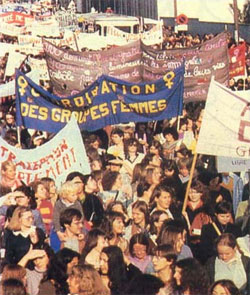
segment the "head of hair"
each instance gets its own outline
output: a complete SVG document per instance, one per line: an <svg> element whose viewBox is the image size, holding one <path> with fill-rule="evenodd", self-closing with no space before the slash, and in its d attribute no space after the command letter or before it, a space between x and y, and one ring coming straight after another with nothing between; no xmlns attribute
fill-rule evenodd
<svg viewBox="0 0 250 295"><path fill-rule="evenodd" d="M84 175L81 173L77 171L75 171L70 173L69 173L66 178L66 181L72 181L75 177L79 177L84 184Z"/></svg>
<svg viewBox="0 0 250 295"><path fill-rule="evenodd" d="M191 169L192 161L192 159L188 158L181 158L177 163L177 165L178 169L185 168L185 167L189 170Z"/></svg>
<svg viewBox="0 0 250 295"><path fill-rule="evenodd" d="M134 144L134 146L135 144L138 150L139 145L139 141L135 138L131 138L127 139L124 143L124 152L126 156L128 153L128 147Z"/></svg>
<svg viewBox="0 0 250 295"><path fill-rule="evenodd" d="M112 190L112 188L115 183L117 178L117 177L121 174L117 171L106 170L103 175L102 182L102 184L104 191L108 191Z"/></svg>
<svg viewBox="0 0 250 295"><path fill-rule="evenodd" d="M110 282L110 288L112 293L117 294L122 294L125 289L125 288L127 281L127 267L124 261L123 254L121 248L117 246L109 246L103 248L102 252L106 254L108 258L108 272L107 274L109 278Z"/></svg>
<svg viewBox="0 0 250 295"><path fill-rule="evenodd" d="M209 285L208 275L207 274L204 267L195 259L193 258L187 258L180 260L175 263L175 267L177 267L181 269L181 287L183 292L187 290L189 290L190 294L207 294Z"/></svg>
<svg viewBox="0 0 250 295"><path fill-rule="evenodd" d="M158 234L157 229L155 225L155 222L158 222L161 215L163 214L167 215L167 213L165 211L161 210L155 210L152 214L151 212L150 219L150 230L149 230L152 235L157 234Z"/></svg>
<svg viewBox="0 0 250 295"><path fill-rule="evenodd" d="M80 262L84 262L87 255L91 250L97 246L98 242L98 238L102 236L103 237L105 237L105 232L100 229L96 228L93 228L93 229L89 231L87 236L85 246L83 249L80 260L82 261Z"/></svg>
<svg viewBox="0 0 250 295"><path fill-rule="evenodd" d="M164 245L159 245L154 248L154 255L157 256L163 257L167 259L169 261L173 261L174 264L177 259L177 254L174 248L171 244L162 244Z"/></svg>
<svg viewBox="0 0 250 295"><path fill-rule="evenodd" d="M92 295L99 294L103 295L107 293L107 292L104 286L101 278L99 274L94 268L93 266L84 264L86 265L77 265L73 266L70 276L72 276L75 278L75 282L78 287L79 292L77 293L80 295Z"/></svg>
<svg viewBox="0 0 250 295"><path fill-rule="evenodd" d="M125 225L125 217L122 213L114 211L110 211L109 213L106 213L104 218L100 227L106 234L106 236L109 240L113 238L114 236L113 228L113 224L116 219L121 219Z"/></svg>
<svg viewBox="0 0 250 295"><path fill-rule="evenodd" d="M1 171L6 171L8 167L12 167L15 168L16 167L15 163L9 160L5 160L7 161L2 162L1 167Z"/></svg>
<svg viewBox="0 0 250 295"><path fill-rule="evenodd" d="M144 192L149 190L150 186L151 185L147 182L142 180L138 183L137 188L137 197L139 198L143 196Z"/></svg>
<svg viewBox="0 0 250 295"><path fill-rule="evenodd" d="M21 281L25 278L26 274L26 272L25 268L17 264L6 264L3 269L2 276L1 280L3 281L7 279L12 278L17 279Z"/></svg>
<svg viewBox="0 0 250 295"><path fill-rule="evenodd" d="M160 232L156 241L158 245L166 244L170 244L174 247L175 247L177 236L180 234L182 234L185 228L185 224L184 223L181 219L177 219L173 220L172 219L168 219L163 222Z"/></svg>
<svg viewBox="0 0 250 295"><path fill-rule="evenodd" d="M21 192L26 196L28 197L29 201L29 205L32 210L36 209L37 208L37 204L35 198L35 193L33 189L32 188L32 187L24 185L22 185L18 187L15 190L15 192Z"/></svg>
<svg viewBox="0 0 250 295"><path fill-rule="evenodd" d="M132 210L135 209L136 209L143 213L145 217L145 223L148 224L149 224L150 218L148 206L144 201L137 200L136 202L132 204Z"/></svg>
<svg viewBox="0 0 250 295"><path fill-rule="evenodd" d="M40 179L44 186L47 190L49 193L50 191L50 185L51 183L55 183L55 180L49 177L44 177Z"/></svg>
<svg viewBox="0 0 250 295"><path fill-rule="evenodd" d="M228 294L233 295L239 295L241 294L239 290L235 285L233 281L225 279L221 279L223 280L218 280L212 284L212 285L209 290L209 295L212 295L214 289L217 285L221 285L227 292L228 290Z"/></svg>
<svg viewBox="0 0 250 295"><path fill-rule="evenodd" d="M77 192L77 187L74 183L70 181L65 181L67 182L64 182L59 190L59 192L58 193L60 198L65 199L67 197L68 193L75 192Z"/></svg>
<svg viewBox="0 0 250 295"><path fill-rule="evenodd" d="M39 185L44 185L42 181L40 180L36 180L38 181L32 181L34 182L30 183L30 186L33 190L36 195ZM49 192L46 188L47 192L48 194Z"/></svg>
<svg viewBox="0 0 250 295"><path fill-rule="evenodd" d="M179 135L176 128L174 127L167 127L163 129L163 133L162 131L164 138L167 134L171 134L173 136L174 140L177 140L179 136Z"/></svg>
<svg viewBox="0 0 250 295"><path fill-rule="evenodd" d="M174 192L172 188L162 183L161 183L157 185L156 186L154 189L150 198L150 207L154 207L156 202L156 198L158 199L160 196L162 192L166 192L169 193L173 201L174 193Z"/></svg>
<svg viewBox="0 0 250 295"><path fill-rule="evenodd" d="M71 249L67 248L61 248L56 254L56 256L57 262L60 267L65 273L66 275L67 271L67 264L71 262L72 261L74 257L80 258L80 254L77 252Z"/></svg>
<svg viewBox="0 0 250 295"><path fill-rule="evenodd" d="M178 172L178 169L175 161L171 159L163 159L162 165L162 169L164 170L173 171L176 173Z"/></svg>
<svg viewBox="0 0 250 295"><path fill-rule="evenodd" d="M132 179L131 183L134 183L140 180L141 176L142 169L142 165L141 163L137 163L134 168L133 171Z"/></svg>
<svg viewBox="0 0 250 295"><path fill-rule="evenodd" d="M215 213L218 214L223 214L232 213L232 204L230 202L226 201L220 201L222 202L218 202L215 207Z"/></svg>
<svg viewBox="0 0 250 295"><path fill-rule="evenodd" d="M127 214L127 210L123 203L122 202L118 200L114 200L114 201L109 202L108 206L107 204L106 213L109 214L110 212L114 212L114 206L119 205L120 205L124 214Z"/></svg>
<svg viewBox="0 0 250 295"><path fill-rule="evenodd" d="M6 295L27 295L25 286L24 285L20 280L14 278L10 278L3 281L2 282L2 286L3 294Z"/></svg>
<svg viewBox="0 0 250 295"><path fill-rule="evenodd" d="M125 136L124 135L124 132L122 130L118 128L114 128L111 132L111 137L113 135L117 135L121 137Z"/></svg>
<svg viewBox="0 0 250 295"><path fill-rule="evenodd" d="M65 225L71 225L72 222L74 217L78 220L80 220L82 218L82 214L81 213L78 209L74 208L66 208L60 215L60 224L65 230Z"/></svg>
<svg viewBox="0 0 250 295"><path fill-rule="evenodd" d="M13 231L17 231L21 230L21 228L20 219L23 213L27 212L31 212L31 209L28 207L19 206L17 207L16 207L11 218L10 219L9 223L7 227L9 229Z"/></svg>
<svg viewBox="0 0 250 295"><path fill-rule="evenodd" d="M150 250L150 245L149 238L143 233L137 233L139 234L134 234L131 238L129 242L129 251L131 256L134 257L134 245L136 244L140 244L146 246L146 251L147 255L149 254Z"/></svg>
<svg viewBox="0 0 250 295"><path fill-rule="evenodd" d="M224 233L217 237L217 239L215 241L216 249L219 245L222 246L227 246L234 249L237 245L237 243L236 239L234 235L230 233Z"/></svg>
<svg viewBox="0 0 250 295"><path fill-rule="evenodd" d="M158 140L153 140L150 145L150 148L152 146L156 148L159 152L159 154L161 154L163 150L163 148L161 144Z"/></svg>

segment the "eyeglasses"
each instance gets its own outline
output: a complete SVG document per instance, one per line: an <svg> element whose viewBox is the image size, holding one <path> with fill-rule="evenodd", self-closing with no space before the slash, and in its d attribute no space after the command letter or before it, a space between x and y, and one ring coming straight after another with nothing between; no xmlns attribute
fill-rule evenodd
<svg viewBox="0 0 250 295"><path fill-rule="evenodd" d="M136 143L132 143L130 144L129 145L129 146L133 146L137 147L137 144Z"/></svg>

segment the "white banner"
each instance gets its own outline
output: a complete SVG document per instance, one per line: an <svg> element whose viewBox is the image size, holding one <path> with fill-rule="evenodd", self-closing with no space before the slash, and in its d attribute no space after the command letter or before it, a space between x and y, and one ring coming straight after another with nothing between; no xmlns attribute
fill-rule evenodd
<svg viewBox="0 0 250 295"><path fill-rule="evenodd" d="M18 36L19 34L23 34L25 31L25 27L18 27L12 24L9 24L4 22L0 22L0 33L5 34L11 36Z"/></svg>
<svg viewBox="0 0 250 295"><path fill-rule="evenodd" d="M197 146L197 153L210 155L221 156L244 159L250 159L250 91L247 91L249 95L244 96L240 94L241 92L236 93L216 82L212 79L210 85L207 99L203 118Z"/></svg>
<svg viewBox="0 0 250 295"><path fill-rule="evenodd" d="M222 157L217 157L217 169L219 173L228 172L237 172L246 171L250 169L250 160L234 158Z"/></svg>
<svg viewBox="0 0 250 295"><path fill-rule="evenodd" d="M112 26L108 26L107 29L107 39L112 40L113 44L119 44L124 43L121 45L124 45L130 42L133 42L141 39L145 45L152 45L162 43L163 41L162 23L158 21L158 24L148 31L142 32L144 33L134 34L125 32L116 28Z"/></svg>
<svg viewBox="0 0 250 295"><path fill-rule="evenodd" d="M1 161L10 160L16 164L17 170L17 178L23 181L27 184L43 177L50 177L55 180L57 185L59 186L65 181L67 174L73 171L78 171L84 174L90 174L90 168L84 145L82 139L80 131L75 119L73 117L70 122L52 139L47 143L34 149L25 150L16 148L8 144L0 136L0 157Z"/></svg>
<svg viewBox="0 0 250 295"><path fill-rule="evenodd" d="M106 48L109 43L108 42L108 38L103 36L100 36L98 31L94 33L79 33L75 35L76 37L79 50L80 50L83 48L87 48L93 50L101 50L102 48Z"/></svg>
<svg viewBox="0 0 250 295"><path fill-rule="evenodd" d="M15 79L5 84L0 85L0 98L12 95L16 94L15 93ZM36 71L32 71L32 72L26 74L29 78L33 80L36 84L39 84L39 76L37 72Z"/></svg>
<svg viewBox="0 0 250 295"><path fill-rule="evenodd" d="M38 75L41 80L50 80L48 71L47 64L45 59L39 59L33 58L29 56L27 62L31 68L32 71L37 72Z"/></svg>
<svg viewBox="0 0 250 295"><path fill-rule="evenodd" d="M18 52L10 51L9 54L7 63L5 71L5 76L11 76L15 74L15 69L20 67L20 66L25 59L26 57L27 56Z"/></svg>

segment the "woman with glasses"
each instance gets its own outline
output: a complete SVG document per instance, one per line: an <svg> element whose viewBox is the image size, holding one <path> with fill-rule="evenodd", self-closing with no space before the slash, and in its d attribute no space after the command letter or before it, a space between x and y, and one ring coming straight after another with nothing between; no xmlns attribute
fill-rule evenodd
<svg viewBox="0 0 250 295"><path fill-rule="evenodd" d="M141 270L142 273L152 273L153 271L152 256L150 255L151 249L151 244L152 246L150 239L145 234L141 233L132 236L129 243L129 252L130 254L128 258L131 263Z"/></svg>
<svg viewBox="0 0 250 295"><path fill-rule="evenodd" d="M136 164L141 163L145 155L142 153L138 152L139 143L137 139L133 138L129 138L131 139L126 140L124 145L125 159L123 162L123 165L120 171L120 172L128 174L131 180L132 180L133 171Z"/></svg>
<svg viewBox="0 0 250 295"><path fill-rule="evenodd" d="M33 222L34 218L31 210L27 207L16 207L10 220L7 226L7 229L5 233L5 241L6 245L5 246L6 250L4 262L6 264L12 263L17 264L29 250L31 246L38 249L42 247L45 239L45 235L43 231L39 228L33 226Z"/></svg>
<svg viewBox="0 0 250 295"><path fill-rule="evenodd" d="M5 204L0 207L0 215L5 216L10 205L14 205L26 207L31 209L32 214L34 218L33 223L33 225L41 229L45 232L45 227L42 218L41 214L37 208L37 204L35 199L34 192L29 186L23 185L17 188L14 192L9 194L8 201L9 202L5 202Z"/></svg>

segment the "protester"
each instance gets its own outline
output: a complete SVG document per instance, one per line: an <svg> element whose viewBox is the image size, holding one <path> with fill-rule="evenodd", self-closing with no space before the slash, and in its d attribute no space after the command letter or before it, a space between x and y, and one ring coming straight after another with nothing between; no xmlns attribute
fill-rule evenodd
<svg viewBox="0 0 250 295"><path fill-rule="evenodd" d="M184 56L186 47L198 54L191 61L188 56L191 51L186 51L183 113L177 117L156 121L154 115L155 107L140 101L142 93L137 93L140 104L131 101L128 107L126 89L120 89L115 83L103 84L102 92L106 91L108 97L112 98L111 91L117 95L117 101L111 101L114 114L111 123L119 123L119 107L132 123L108 126L94 131L81 130L87 153L84 164L78 165L79 159L84 157L84 152L70 150L72 161L63 153L68 147L65 139L51 153L39 158L41 148L50 146L50 139L58 134L25 128L25 119L19 129L16 124L17 94L28 89L24 88L26 80L20 76L17 85L22 85L18 93L1 96L0 119L0 136L4 143L0 150L4 160L1 167L0 200L1 227L5 232L2 247L6 248L5 263L26 263L29 269L41 253L39 248L44 247L44 235L38 243L32 242L32 234L25 235L35 226L43 229L42 214L51 246L61 259L52 261L60 266L61 271L47 263L47 257L43 254L44 264L41 271L43 278L32 292L40 294L91 294L95 293L128 294L193 294L216 294L220 292L238 294L237 288L221 280L208 288L206 277L201 266L192 260L182 264L180 259L194 256L204 264L210 257L214 258L214 241L228 232L238 239L240 251L249 255L249 228L247 203L242 207L240 201L249 201L249 179L244 179L242 195L240 184L234 181L234 190L238 191L237 197L223 187L222 175L218 173L214 156L199 155L193 176L191 172L192 157L201 129L209 77L200 67L204 61L197 58L200 49L218 45L213 43L214 34L192 35L188 32L176 32L170 27L163 26L163 44L146 45L140 61L141 72L136 78L137 70L134 66L133 79L162 76L170 53L164 49L178 49L171 52ZM120 70L120 65L132 51L127 54L123 48L114 48L118 53L109 52L110 45L104 45L103 52L90 53L87 44L76 64L85 60L92 63L95 58L99 59L95 66L84 68L79 85L71 80L76 78L75 73L65 78L61 85L65 94L61 101L68 109L62 109L55 98L57 114L52 121L47 115L45 105L32 109L32 101L36 99L36 87L27 96L27 104L22 104L22 112L27 111L27 118L37 116L37 123L42 120L49 124L66 123L71 101L65 96L71 91L70 95L85 88L89 90L82 106L81 96L72 98L76 105L84 108L84 115L79 115L78 121L86 120L86 126L95 117L95 128L99 128L99 120L107 123L104 113L111 110L103 103L97 111L94 99L97 94L86 79L91 79L95 70L100 74L105 67L105 76L109 67L114 66L112 77L116 78L116 68ZM9 36L1 32L0 41L5 43L7 48L12 45L27 57L19 69L24 73L40 72L40 87L58 96L57 87L53 84L54 78L60 79L61 72L55 73L50 69L50 81L38 67L38 62L48 60L49 51L35 55L36 43L29 49L18 44L29 38L38 38L27 31L24 36ZM235 91L245 92L249 87L249 44L246 44L246 76L232 76L232 70L223 73L223 84ZM80 45L78 31L74 32L76 38L67 37L69 30L65 28L65 33L61 33L60 38L47 38L53 43L46 47L58 52L63 49L64 57L79 57L78 53L67 52L74 38L74 50ZM0 57L0 86L9 86L16 76L8 74L10 52ZM7 156L5 146L19 148L36 150L38 161L20 160L18 149L15 159L11 151ZM72 18L71 28L77 23L74 4L72 0L62 19L60 10L56 15L61 28ZM41 4L41 12L32 12L38 22L52 16L58 8ZM219 54L217 64L210 64L206 70L216 74L228 66ZM82 251L81 261L91 264L100 271L105 288L96 289L99 285L96 271L87 265L75 266ZM12 210L22 205L27 209L18 217L19 227L13 227ZM155 266L148 271L154 276L142 274L136 277L131 261L146 273L149 259ZM194 63L197 74L194 91L190 91L188 80ZM123 64L119 80L130 76L127 65L133 63L132 59ZM2 283L8 290L23 289L22 285L14 281ZM228 35L227 42L219 49L235 48L238 43ZM98 27L81 17L81 27L95 31ZM135 113L143 113L143 122L133 122L130 116ZM173 267L176 267L176 289L173 280ZM156 245L156 256L151 257L151 249ZM145 91L151 91L156 84L151 83ZM53 163L57 166L53 172L48 166ZM130 260L126 257L130 240ZM164 76L164 81L169 89L168 76ZM145 31L150 34L150 26L144 25ZM28 224L24 224L23 218L28 214ZM133 36L126 33L126 43ZM85 167L89 166L92 172L85 173ZM242 124L248 120L242 113ZM234 222L234 213L237 209L236 224ZM203 282L198 286L192 279ZM236 284L245 276L240 274ZM42 194L39 186L47 189ZM138 89L136 84L130 94ZM111 13L113 8L108 7L107 12ZM234 252L235 247L226 246ZM57 62L58 69L63 59ZM33 191L29 188L33 180ZM188 189L188 200L184 200ZM62 165L67 173L61 172ZM53 222L50 228L53 209ZM60 44L57 49L53 44ZM34 180L32 174L37 172ZM107 57L112 54L112 60ZM63 65L68 68L73 65ZM35 128L40 129L39 123ZM12 29L14 35L15 25Z"/></svg>
<svg viewBox="0 0 250 295"><path fill-rule="evenodd" d="M185 259L180 260L175 264L175 268L174 277L176 282L177 288L178 289L184 294L190 295L193 294L197 295L200 294L204 294L204 295L208 294L209 280L206 272L202 265L196 260L193 258L187 258Z"/></svg>
<svg viewBox="0 0 250 295"><path fill-rule="evenodd" d="M72 295L76 294L83 295L93 295L98 294L103 295L107 295L109 294L109 290L105 287L102 281L98 272L90 265L75 265L72 269L70 274L69 275L68 281L70 293L68 294Z"/></svg>
<svg viewBox="0 0 250 295"><path fill-rule="evenodd" d="M36 228L36 227L32 225L33 221L33 217L32 213L30 209L25 207L16 207L11 218L7 227L7 230L5 234L6 251L5 256L5 263L8 264L18 263L30 249L31 246L38 249L43 247L45 236L44 232L40 228Z"/></svg>
<svg viewBox="0 0 250 295"><path fill-rule="evenodd" d="M217 256L215 256L209 259L206 264L207 273L209 274L210 283L214 283L215 281L223 279L227 279L233 281L237 288L243 292L243 294L248 294L250 291L250 258L240 254L237 250L237 244L234 235L228 233L224 233L217 238L216 243Z"/></svg>

